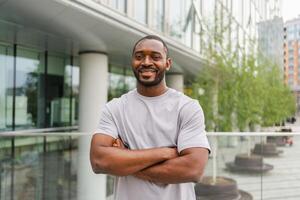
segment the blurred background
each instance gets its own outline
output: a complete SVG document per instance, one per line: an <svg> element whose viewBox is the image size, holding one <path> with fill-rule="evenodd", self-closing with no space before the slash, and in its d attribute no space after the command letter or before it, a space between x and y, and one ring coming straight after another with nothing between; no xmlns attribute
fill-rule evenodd
<svg viewBox="0 0 300 200"><path fill-rule="evenodd" d="M114 188L114 176L94 175L90 167L89 156L90 139L96 128L100 110L106 102L135 88L135 78L131 70L130 62L133 44L140 38L149 34L157 35L166 41L173 63L172 68L166 75L166 81L168 86L199 100L205 114L207 134L213 149L203 180L195 185L197 199L288 199L295 200L300 199L300 138L299 134L300 126L300 2L290 0L109 0L0 0L0 200L58 199L111 200Z"/></svg>

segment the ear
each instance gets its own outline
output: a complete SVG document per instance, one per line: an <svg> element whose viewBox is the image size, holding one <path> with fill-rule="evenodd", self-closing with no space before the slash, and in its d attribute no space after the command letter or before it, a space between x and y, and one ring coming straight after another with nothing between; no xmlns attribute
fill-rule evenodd
<svg viewBox="0 0 300 200"><path fill-rule="evenodd" d="M171 58L167 58L166 63L166 70L169 71L170 70L172 65L172 61Z"/></svg>

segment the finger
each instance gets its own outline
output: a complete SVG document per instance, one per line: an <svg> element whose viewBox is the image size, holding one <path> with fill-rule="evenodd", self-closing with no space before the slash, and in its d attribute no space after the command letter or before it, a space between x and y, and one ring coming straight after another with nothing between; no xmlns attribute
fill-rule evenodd
<svg viewBox="0 0 300 200"><path fill-rule="evenodd" d="M113 146L114 147L118 147L117 143L113 143L112 147Z"/></svg>
<svg viewBox="0 0 300 200"><path fill-rule="evenodd" d="M117 144L117 139L115 139L112 145L114 147L119 147L118 142Z"/></svg>
<svg viewBox="0 0 300 200"><path fill-rule="evenodd" d="M120 146L118 147L125 148L125 146L121 140L119 139L118 140L117 138L116 143Z"/></svg>

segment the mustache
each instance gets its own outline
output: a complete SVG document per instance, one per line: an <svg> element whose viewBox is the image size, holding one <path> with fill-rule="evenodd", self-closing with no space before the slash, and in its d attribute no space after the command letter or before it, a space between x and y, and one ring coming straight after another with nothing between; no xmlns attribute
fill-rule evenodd
<svg viewBox="0 0 300 200"><path fill-rule="evenodd" d="M137 70L138 72L139 70L139 72L144 70L148 70L156 72L160 71L155 67L153 66L146 66L142 65L138 67Z"/></svg>

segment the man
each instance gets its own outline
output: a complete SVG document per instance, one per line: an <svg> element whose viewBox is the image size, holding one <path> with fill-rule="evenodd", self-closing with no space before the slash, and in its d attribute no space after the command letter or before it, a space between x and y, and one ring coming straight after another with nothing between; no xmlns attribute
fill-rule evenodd
<svg viewBox="0 0 300 200"><path fill-rule="evenodd" d="M203 173L210 149L205 132L203 112L198 102L181 93L167 87L165 81L165 72L171 68L171 60L168 56L168 49L164 41L156 36L150 35L141 39L135 44L132 57L132 69L137 80L137 88L107 103L102 111L98 129L92 139L90 156L93 169L95 173L103 173L117 176L115 187L115 200L195 200L194 186L193 182L198 181Z"/></svg>

